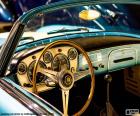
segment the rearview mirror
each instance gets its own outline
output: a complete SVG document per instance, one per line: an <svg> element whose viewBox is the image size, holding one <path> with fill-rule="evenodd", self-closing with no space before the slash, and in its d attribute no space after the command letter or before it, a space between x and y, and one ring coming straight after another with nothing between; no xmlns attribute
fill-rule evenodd
<svg viewBox="0 0 140 116"><path fill-rule="evenodd" d="M79 18L80 18L84 20L91 21L91 20L95 20L101 16L101 13L99 11L95 10L87 9L89 10L82 10L79 14Z"/></svg>

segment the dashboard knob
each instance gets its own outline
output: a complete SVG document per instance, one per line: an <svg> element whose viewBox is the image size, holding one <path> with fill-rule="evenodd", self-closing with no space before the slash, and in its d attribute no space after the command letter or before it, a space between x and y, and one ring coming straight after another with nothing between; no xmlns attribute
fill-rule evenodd
<svg viewBox="0 0 140 116"><path fill-rule="evenodd" d="M104 68L104 66L102 63L100 64L99 65L100 68Z"/></svg>

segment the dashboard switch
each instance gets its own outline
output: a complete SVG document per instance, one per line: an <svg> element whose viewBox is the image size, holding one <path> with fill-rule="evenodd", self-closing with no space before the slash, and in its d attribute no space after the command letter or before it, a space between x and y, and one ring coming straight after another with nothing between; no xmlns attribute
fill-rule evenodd
<svg viewBox="0 0 140 116"><path fill-rule="evenodd" d="M104 66L102 63L100 64L99 65L100 68L104 68Z"/></svg>
<svg viewBox="0 0 140 116"><path fill-rule="evenodd" d="M92 67L96 70L98 70L98 67L94 66Z"/></svg>

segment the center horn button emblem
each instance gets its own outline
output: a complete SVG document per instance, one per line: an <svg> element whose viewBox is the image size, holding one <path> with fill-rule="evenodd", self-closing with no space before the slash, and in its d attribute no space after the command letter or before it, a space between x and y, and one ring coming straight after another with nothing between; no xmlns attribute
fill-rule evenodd
<svg viewBox="0 0 140 116"><path fill-rule="evenodd" d="M70 87L72 85L73 81L72 76L69 74L65 74L63 78L62 77L62 82L63 86L68 87Z"/></svg>
<svg viewBox="0 0 140 116"><path fill-rule="evenodd" d="M59 84L62 89L67 90L68 90L72 88L74 83L74 77L72 73L68 70L63 70L59 73L58 77L59 79Z"/></svg>

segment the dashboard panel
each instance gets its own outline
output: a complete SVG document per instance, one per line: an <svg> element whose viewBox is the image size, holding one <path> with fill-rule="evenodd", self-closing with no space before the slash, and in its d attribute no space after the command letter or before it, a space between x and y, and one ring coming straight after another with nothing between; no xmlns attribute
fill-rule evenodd
<svg viewBox="0 0 140 116"><path fill-rule="evenodd" d="M95 70L95 74L107 73L122 69L136 65L140 64L139 58L140 60L140 48L139 44L129 44L127 45L119 45L111 47L104 48L93 50L87 52L90 58L92 63ZM40 67L45 68L43 69L48 69L56 71L60 71L61 69L60 64L64 64L68 70L74 72L78 70L87 70L88 66L86 61L84 57L80 54L78 52L75 48L68 46L59 46L61 47L56 47L48 50L43 56L39 62ZM32 49L28 51L22 52L22 54L28 54L28 52L35 51L25 57L19 62L17 72L17 77L19 81L21 86L28 90L32 92L32 75L33 69L35 62L37 59L41 54L42 49L40 50L32 50L36 48L32 48ZM37 88L39 92L45 91L51 89L53 88L51 87L46 86L45 81L46 79L50 79L46 76L38 73L37 78ZM19 52L17 56L18 56L22 55Z"/></svg>
<svg viewBox="0 0 140 116"><path fill-rule="evenodd" d="M99 74L112 72L118 70L133 66L138 65L140 64L140 60L137 59L140 59L140 48L139 44L130 44L128 45L123 45L111 47L99 49L100 50L95 50L88 52L89 57L90 57L93 64L93 66L95 70L95 74ZM79 56L79 70L83 70L88 69L88 66L84 58L80 55Z"/></svg>
<svg viewBox="0 0 140 116"><path fill-rule="evenodd" d="M65 47L57 47L49 49L46 53L43 54L40 61L39 62L39 67L43 68L44 70L47 69L55 71L60 71L62 67L61 68L62 64L68 70L72 70L70 71L75 72L77 70L78 62L77 64L78 58L78 52L75 48L67 46L63 46ZM21 86L28 90L32 92L33 87L32 84L33 72L34 66L36 62L36 61L42 53L42 49L41 51L38 51L22 59L18 65L17 72L17 77L19 81ZM45 83L45 80L49 78L43 74L42 74L39 72L37 72L36 81L38 92L41 92L50 89L52 89L52 87L47 87Z"/></svg>

